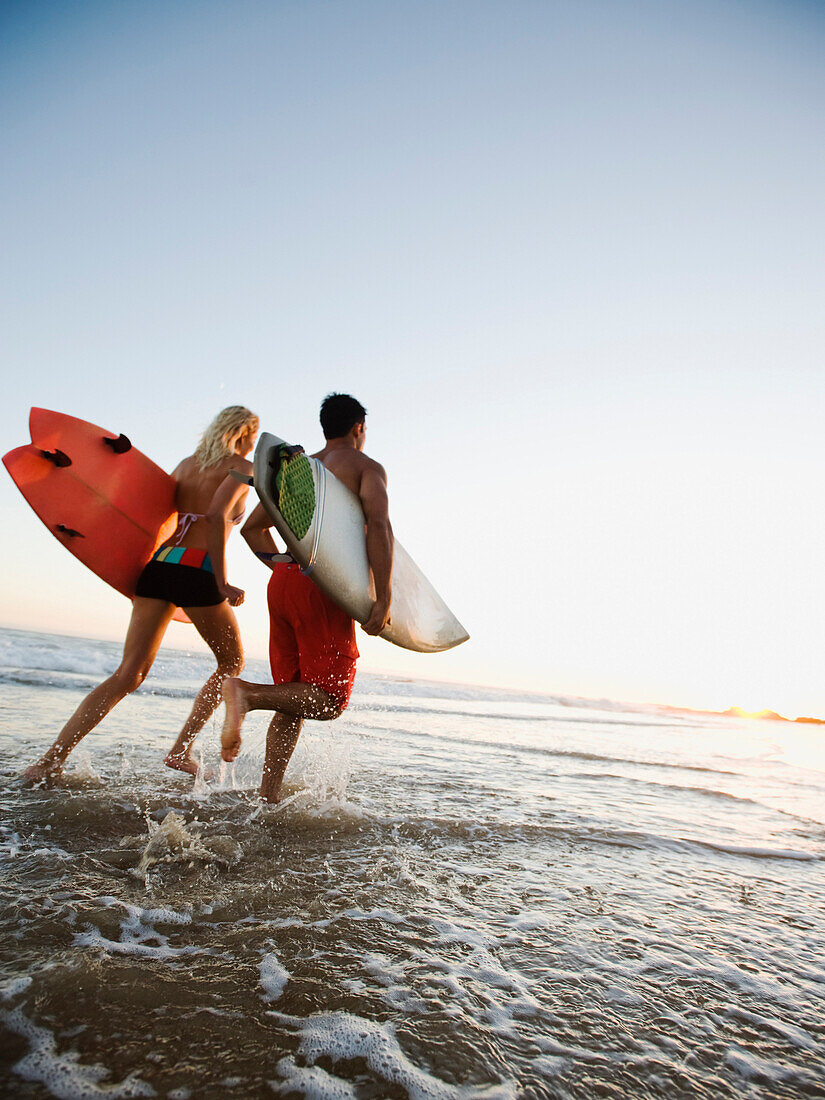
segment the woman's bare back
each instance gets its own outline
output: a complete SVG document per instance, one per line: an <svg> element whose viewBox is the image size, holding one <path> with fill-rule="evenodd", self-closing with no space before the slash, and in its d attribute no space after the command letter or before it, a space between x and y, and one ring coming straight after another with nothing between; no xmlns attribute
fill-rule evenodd
<svg viewBox="0 0 825 1100"><path fill-rule="evenodd" d="M176 503L180 517L178 529L168 541L167 545L185 545L191 548L207 549L207 528L206 515L217 490L233 469L250 477L253 465L238 454L223 459L218 465L203 470L193 455L181 461L172 474L176 482ZM236 514L228 518L236 523L243 515L246 496L245 492L239 497ZM181 538L181 530L185 526L185 534ZM187 524L183 517L192 517Z"/></svg>

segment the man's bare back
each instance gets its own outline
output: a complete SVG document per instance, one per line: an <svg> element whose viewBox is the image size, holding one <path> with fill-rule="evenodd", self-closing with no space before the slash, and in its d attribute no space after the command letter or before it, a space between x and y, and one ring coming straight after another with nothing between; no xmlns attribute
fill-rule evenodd
<svg viewBox="0 0 825 1100"><path fill-rule="evenodd" d="M335 476L360 498L362 489L362 482L365 475L369 479L374 476L380 479L386 486L386 472L382 466L362 452L351 447L336 446L337 441L327 442L324 448L311 456L323 463Z"/></svg>

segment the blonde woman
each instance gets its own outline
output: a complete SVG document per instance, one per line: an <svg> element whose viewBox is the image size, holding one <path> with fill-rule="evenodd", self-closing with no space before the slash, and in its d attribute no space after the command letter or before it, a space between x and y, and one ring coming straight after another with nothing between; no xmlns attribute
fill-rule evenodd
<svg viewBox="0 0 825 1100"><path fill-rule="evenodd" d="M243 406L230 406L219 413L205 431L193 455L184 459L174 470L178 524L173 536L156 552L139 577L121 662L117 670L84 699L47 752L24 773L29 782L57 779L70 752L122 698L136 689L147 676L176 608L182 607L214 654L218 666L197 695L191 712L165 762L168 766L195 775L198 766L191 753L194 738L220 703L222 678L239 674L244 664L240 633L232 607L243 603L244 593L226 582L225 545L232 525L241 521L248 487L231 476L232 470L250 476L253 468L246 457L253 448L259 425L258 417Z"/></svg>

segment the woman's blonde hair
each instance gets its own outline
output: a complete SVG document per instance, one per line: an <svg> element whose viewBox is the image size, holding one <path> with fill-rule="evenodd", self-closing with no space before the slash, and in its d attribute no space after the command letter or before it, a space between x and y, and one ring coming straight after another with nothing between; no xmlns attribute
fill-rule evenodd
<svg viewBox="0 0 825 1100"><path fill-rule="evenodd" d="M229 406L221 411L206 428L193 455L203 470L216 465L226 458L235 454L235 445L243 434L249 430L257 432L259 425L259 418L245 406Z"/></svg>

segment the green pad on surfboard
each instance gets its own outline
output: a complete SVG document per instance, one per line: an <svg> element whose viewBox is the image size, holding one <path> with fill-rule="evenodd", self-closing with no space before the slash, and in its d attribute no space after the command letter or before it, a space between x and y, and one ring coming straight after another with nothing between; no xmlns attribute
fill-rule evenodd
<svg viewBox="0 0 825 1100"><path fill-rule="evenodd" d="M315 508L315 497L314 480L310 462L303 453L292 457L283 457L275 478L275 484L278 491L278 506L291 531L300 539L304 537L310 526Z"/></svg>

